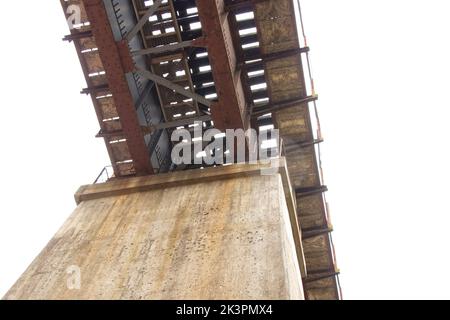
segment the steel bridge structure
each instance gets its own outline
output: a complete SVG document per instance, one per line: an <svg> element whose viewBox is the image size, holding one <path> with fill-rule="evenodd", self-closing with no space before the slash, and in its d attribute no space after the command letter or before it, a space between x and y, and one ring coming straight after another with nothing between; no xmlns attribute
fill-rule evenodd
<svg viewBox="0 0 450 320"><path fill-rule="evenodd" d="M174 144L170 137L174 131L182 129L193 131L200 121L204 129L215 128L219 130L234 129L279 130L282 142L273 148L272 154L286 157L291 182L294 189L304 253L303 284L307 299L341 299L339 276L331 234L333 230L325 194L327 190L321 173L320 145L323 141L314 104L318 98L310 81L309 48L303 43L300 4L293 0L60 0L67 20L75 19L68 35L63 38L75 45L87 85L81 92L91 96L100 127L97 137L104 140L110 158L113 173L107 178L118 179L135 176L155 175L173 171L198 169L204 165L175 165L170 158Z"/></svg>

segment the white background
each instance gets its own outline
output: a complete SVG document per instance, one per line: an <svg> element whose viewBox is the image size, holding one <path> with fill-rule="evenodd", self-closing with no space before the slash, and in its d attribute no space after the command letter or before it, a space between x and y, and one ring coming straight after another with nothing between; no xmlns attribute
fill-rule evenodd
<svg viewBox="0 0 450 320"><path fill-rule="evenodd" d="M320 96L319 108L326 142L323 146L325 172L335 229L334 236L345 299L450 298L450 280L448 182L450 178L449 126L450 110L448 91L450 72L450 2L446 0L302 0L317 90ZM68 29L58 1L29 1L3 1L0 23L3 31L0 55L0 138L0 297L6 292L58 229L75 207L73 195L79 185L91 183L108 160L103 142L94 138L98 125L89 97L78 94L85 84L73 45L61 41Z"/></svg>

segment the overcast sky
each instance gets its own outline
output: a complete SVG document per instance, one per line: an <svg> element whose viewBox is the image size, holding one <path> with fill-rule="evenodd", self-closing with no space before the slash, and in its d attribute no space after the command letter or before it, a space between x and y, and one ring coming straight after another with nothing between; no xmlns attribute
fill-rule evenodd
<svg viewBox="0 0 450 320"><path fill-rule="evenodd" d="M450 298L450 238L449 234L450 212L448 203L450 116L449 88L450 82L449 0L302 0L303 11L310 48L317 90L320 96L319 107L326 142L323 146L324 170L335 231L334 236L344 295L345 299ZM79 185L92 183L100 171L109 161L102 141L94 138L99 129L90 98L79 94L85 83L73 45L61 41L68 29L58 1L37 1L27 0L2 2L3 45L0 54L1 113L0 202L0 298L4 294L43 248L75 207L73 195Z"/></svg>

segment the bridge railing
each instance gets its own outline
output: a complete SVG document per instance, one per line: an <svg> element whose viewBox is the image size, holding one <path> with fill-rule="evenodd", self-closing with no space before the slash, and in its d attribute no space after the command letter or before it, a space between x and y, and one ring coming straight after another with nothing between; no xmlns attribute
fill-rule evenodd
<svg viewBox="0 0 450 320"><path fill-rule="evenodd" d="M94 182L94 184L98 184L107 182L112 178L114 177L114 171L112 166L105 166L100 173Z"/></svg>

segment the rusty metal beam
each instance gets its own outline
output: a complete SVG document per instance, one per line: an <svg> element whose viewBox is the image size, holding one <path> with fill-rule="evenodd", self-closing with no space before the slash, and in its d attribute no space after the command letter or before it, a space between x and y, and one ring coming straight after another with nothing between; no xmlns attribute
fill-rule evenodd
<svg viewBox="0 0 450 320"><path fill-rule="evenodd" d="M228 11L234 11L244 9L250 9L254 7L254 5L260 2L264 2L269 0L240 0L232 2L232 1L227 0L225 1L226 3L225 9L228 13Z"/></svg>
<svg viewBox="0 0 450 320"><path fill-rule="evenodd" d="M272 61L280 59L286 58L304 53L310 52L310 47L303 47L301 48L297 48L283 51L279 52L266 54L262 54L257 51L250 53L245 54L238 62L238 67L242 67L253 66L259 64L263 65L266 62ZM254 60L261 59L262 60L251 63L246 64L245 61Z"/></svg>
<svg viewBox="0 0 450 320"><path fill-rule="evenodd" d="M200 117L181 119L181 120L162 123L155 125L145 126L141 126L142 133L145 135L152 134L157 131L160 130L175 128L179 127L193 124L196 122L206 122L212 120L210 116L206 115ZM106 132L101 131L95 136L98 138L108 138L120 136L124 135L124 131L120 131Z"/></svg>
<svg viewBox="0 0 450 320"><path fill-rule="evenodd" d="M136 112L133 99L126 80L125 73L119 48L115 41L105 7L102 0L85 0L84 2L87 15L91 24L92 30L104 67L109 87L116 105L123 131L126 138L130 154L132 158L135 171L137 175L142 175L154 173L151 163L149 153L145 144L144 136L142 132Z"/></svg>
<svg viewBox="0 0 450 320"><path fill-rule="evenodd" d="M295 191L297 195L297 197L305 197L318 194L327 192L328 191L328 187L326 186L317 186L319 187L303 188L297 188Z"/></svg>
<svg viewBox="0 0 450 320"><path fill-rule="evenodd" d="M226 12L224 0L196 0L200 20L202 25L203 35L205 37L213 75L218 97L218 102L213 105L211 109L213 120L216 128L220 130L233 129L239 128L246 129L249 125L249 119L247 119L247 107L240 73L237 69L237 60L235 50L232 39L232 34Z"/></svg>
<svg viewBox="0 0 450 320"><path fill-rule="evenodd" d="M235 52L238 65L240 61L245 62L246 60L244 56L244 52L242 48L240 35L239 32L240 28L238 22L234 14L228 14L228 21L230 25L231 31L231 35L234 47L237 51ZM242 85L244 90L245 100L248 101L253 101L252 94L250 87L248 72L241 72L241 77ZM250 115L252 106L251 105L248 111ZM251 122L249 126L252 126Z"/></svg>
<svg viewBox="0 0 450 320"><path fill-rule="evenodd" d="M285 101L277 103L270 104L260 107L256 107L254 108L252 113L252 117L255 118L262 116L269 113L297 106L305 103L309 103L318 100L318 95L314 95L301 99L297 99Z"/></svg>
<svg viewBox="0 0 450 320"><path fill-rule="evenodd" d="M326 234L333 232L333 228L330 226L331 227L320 229L308 231L302 231L302 239L304 240L313 238L321 235Z"/></svg>
<svg viewBox="0 0 450 320"><path fill-rule="evenodd" d="M334 264L329 268L325 269L309 270L308 271L308 277L315 276L319 276L322 274L328 274L336 272L338 272L337 268Z"/></svg>
<svg viewBox="0 0 450 320"><path fill-rule="evenodd" d="M67 41L72 42L70 41L77 40L87 38L89 38L93 36L92 33L93 32L89 30L87 31L79 32L75 32L69 35L66 35L63 39L63 41Z"/></svg>
<svg viewBox="0 0 450 320"><path fill-rule="evenodd" d="M107 91L109 90L109 86L107 84L105 85L94 86L82 89L81 94L86 94L86 95L95 93L100 92Z"/></svg>
<svg viewBox="0 0 450 320"><path fill-rule="evenodd" d="M196 122L205 122L210 121L212 120L210 116L206 115L207 116L203 116L195 118L190 118L182 119L177 121L173 121L147 127L142 127L144 134L152 134L157 131L160 130L175 128L193 124Z"/></svg>
<svg viewBox="0 0 450 320"><path fill-rule="evenodd" d="M304 142L299 143L295 143L288 145L284 146L284 150L287 152L295 151L299 149L302 149L317 145L322 143L325 141L322 139L315 139L315 140Z"/></svg>
<svg viewBox="0 0 450 320"><path fill-rule="evenodd" d="M340 272L338 271L334 272L331 272L325 273L322 275L314 277L308 277L305 279L304 280L305 283L309 283L316 282L322 280L331 278L336 277L340 275Z"/></svg>
<svg viewBox="0 0 450 320"><path fill-rule="evenodd" d="M101 130L95 137L98 138L110 138L114 137L123 136L125 135L124 131L120 130L116 131L105 132Z"/></svg>
<svg viewBox="0 0 450 320"><path fill-rule="evenodd" d="M170 52L175 51L188 47L193 46L195 42L194 40L189 40L191 41L186 41L174 44L167 45L156 47L149 48L137 51L134 51L130 53L134 56L144 55L157 54L158 54Z"/></svg>

